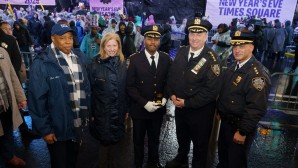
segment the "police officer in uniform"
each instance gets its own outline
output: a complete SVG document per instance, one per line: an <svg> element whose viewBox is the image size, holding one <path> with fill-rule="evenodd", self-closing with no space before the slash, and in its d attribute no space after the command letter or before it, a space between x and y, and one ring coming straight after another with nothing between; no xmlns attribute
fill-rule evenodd
<svg viewBox="0 0 298 168"><path fill-rule="evenodd" d="M247 166L248 153L256 131L256 126L262 116L266 115L267 107L267 102L271 84L269 72L252 54L254 48L253 43L254 35L250 32L244 32L236 31L232 36L231 44L233 47L233 52L236 62L227 69L223 76L223 80L218 101L218 111L222 121L219 135L218 146L219 163L217 167L220 168L246 168Z"/></svg>
<svg viewBox="0 0 298 168"><path fill-rule="evenodd" d="M177 54L169 72L168 87L169 95L175 106L175 111L176 133L179 146L177 156L172 160L166 163L166 168L181 168L188 167L188 154L190 150L191 140L193 143L193 151L192 168L203 168L206 164L208 149L208 144L211 132L215 110L216 98L218 94L219 80L221 69L218 57L206 44L206 40L208 39L208 31L212 28L212 24L208 21L197 17L187 25L189 32L189 46L181 47Z"/></svg>
<svg viewBox="0 0 298 168"><path fill-rule="evenodd" d="M159 154L158 154L160 130L162 122L166 109L164 106L168 97L165 90L166 80L171 61L169 55L165 53L157 51L160 41L160 37L162 31L160 27L154 25L144 27L141 32L144 37L145 50L134 54L130 58L130 62L127 74L127 92L131 99L130 117L132 117L133 125L133 134L135 166L138 167L142 167L144 155L144 143L145 135L147 132L148 142L148 159L147 168L152 168L162 167L159 163Z"/></svg>

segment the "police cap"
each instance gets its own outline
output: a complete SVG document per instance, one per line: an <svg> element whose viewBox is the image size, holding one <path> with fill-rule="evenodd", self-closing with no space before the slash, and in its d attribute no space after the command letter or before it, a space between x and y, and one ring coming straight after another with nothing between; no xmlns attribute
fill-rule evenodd
<svg viewBox="0 0 298 168"><path fill-rule="evenodd" d="M253 33L251 32L238 31L234 32L231 36L231 40L230 42L232 46L240 45L245 44L253 44L254 40L254 36L255 37Z"/></svg>
<svg viewBox="0 0 298 168"><path fill-rule="evenodd" d="M142 28L141 34L146 37L159 38L160 38L161 35L163 30L162 29L162 28L156 25L149 25L151 26L146 26Z"/></svg>
<svg viewBox="0 0 298 168"><path fill-rule="evenodd" d="M202 19L198 17L195 17L195 19L189 21L187 27L187 28L189 31L190 32L196 33L207 32L211 30L212 28L212 24L207 20Z"/></svg>

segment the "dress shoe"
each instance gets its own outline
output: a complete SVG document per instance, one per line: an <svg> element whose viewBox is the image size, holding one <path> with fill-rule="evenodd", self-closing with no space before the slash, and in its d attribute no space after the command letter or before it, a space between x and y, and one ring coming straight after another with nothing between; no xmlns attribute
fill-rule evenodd
<svg viewBox="0 0 298 168"><path fill-rule="evenodd" d="M177 160L173 159L174 160L168 161L167 160L166 164L165 168L188 168L188 164L179 162Z"/></svg>
<svg viewBox="0 0 298 168"><path fill-rule="evenodd" d="M12 159L7 162L9 164L16 167L24 167L26 164L26 162L20 158L14 155Z"/></svg>

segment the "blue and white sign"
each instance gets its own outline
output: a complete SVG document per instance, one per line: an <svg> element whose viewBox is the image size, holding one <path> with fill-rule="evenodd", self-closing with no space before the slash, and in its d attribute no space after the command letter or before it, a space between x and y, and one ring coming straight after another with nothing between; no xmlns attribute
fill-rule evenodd
<svg viewBox="0 0 298 168"><path fill-rule="evenodd" d="M286 20L292 21L294 14L297 2L297 0L208 0L206 8L206 16L209 16L209 20L216 28L218 24L223 23L230 24L233 18L244 18L250 16L256 16L260 18L267 18L267 22L272 21L278 18L282 23Z"/></svg>

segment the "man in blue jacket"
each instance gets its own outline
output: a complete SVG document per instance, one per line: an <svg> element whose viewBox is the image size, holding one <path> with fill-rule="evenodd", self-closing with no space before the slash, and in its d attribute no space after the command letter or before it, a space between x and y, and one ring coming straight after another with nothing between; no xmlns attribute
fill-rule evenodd
<svg viewBox="0 0 298 168"><path fill-rule="evenodd" d="M88 77L80 58L81 52L77 53L72 50L73 46L73 30L65 24L57 24L53 26L51 33L51 38L53 42L43 53L40 53L34 61L31 68L30 74L29 85L30 84L28 105L33 121L33 127L45 141L47 144L51 159L51 166L57 168L70 168L75 167L79 146L81 139L82 127L87 124L89 100L90 91Z"/></svg>

